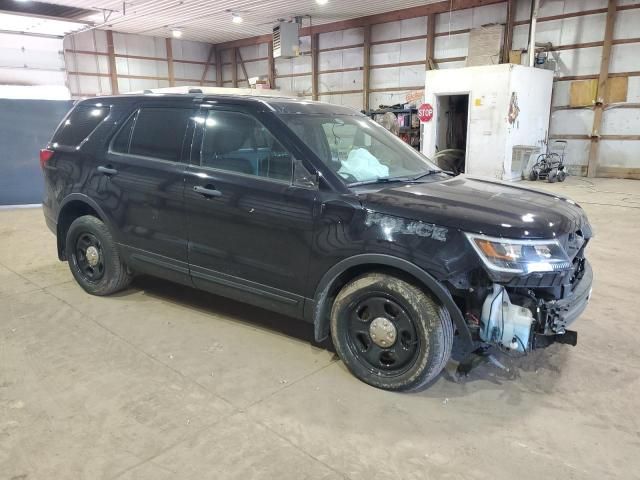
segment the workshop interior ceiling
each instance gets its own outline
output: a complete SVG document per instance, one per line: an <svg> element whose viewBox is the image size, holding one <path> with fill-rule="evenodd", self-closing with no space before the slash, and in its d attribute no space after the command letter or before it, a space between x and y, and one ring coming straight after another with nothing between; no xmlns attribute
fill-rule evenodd
<svg viewBox="0 0 640 480"><path fill-rule="evenodd" d="M207 0L142 0L124 3L119 1L101 0L54 0L46 2L12 2L23 4L31 4L32 12L35 5L42 3L42 10L67 9L74 14L73 18L91 22L101 29L111 29L119 32L168 37L174 29L180 29L183 39L213 43L218 43L270 33L278 19L290 20L295 16L311 15L310 19L304 17L304 25L329 23L439 2L442 0L369 0L365 2L330 0L322 6L315 0L232 0L213 1ZM232 15L242 16L242 23L232 23ZM0 11L3 4L9 4L12 0L0 0ZM86 15L78 19L78 11L86 11ZM60 15L67 18L73 17Z"/></svg>

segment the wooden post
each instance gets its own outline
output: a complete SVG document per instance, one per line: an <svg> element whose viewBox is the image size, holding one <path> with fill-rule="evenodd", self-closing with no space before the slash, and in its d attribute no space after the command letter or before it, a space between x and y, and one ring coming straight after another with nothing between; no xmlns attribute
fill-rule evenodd
<svg viewBox="0 0 640 480"><path fill-rule="evenodd" d="M319 91L318 84L318 50L319 34L315 34L311 33L311 45L312 67L312 100L318 100L318 95Z"/></svg>
<svg viewBox="0 0 640 480"><path fill-rule="evenodd" d="M204 85L209 68L212 62L214 56L216 52L216 48L214 44L212 44L209 50L208 56L203 71L200 82L201 85ZM218 84L217 77L216 79L216 86L222 86ZM217 66L216 68L216 75L217 73Z"/></svg>
<svg viewBox="0 0 640 480"><path fill-rule="evenodd" d="M174 61L173 63L172 38L166 38L166 53L168 69L169 86L171 87L175 86Z"/></svg>
<svg viewBox="0 0 640 480"><path fill-rule="evenodd" d="M427 21L427 48L426 69L430 70L432 65L434 65L435 49L435 40L436 18L436 14L429 14Z"/></svg>
<svg viewBox="0 0 640 480"><path fill-rule="evenodd" d="M363 27L364 38L363 43L363 109L368 112L370 108L369 96L370 98L370 61L371 39L371 25L367 25Z"/></svg>
<svg viewBox="0 0 640 480"><path fill-rule="evenodd" d="M107 40L107 46L109 66L109 73L110 83L112 95L118 95L119 93L115 55L115 51L113 37L113 33L110 29L106 32Z"/></svg>
<svg viewBox="0 0 640 480"><path fill-rule="evenodd" d="M269 40L268 45L268 69L269 89L276 89L275 80L275 64L273 52L273 42Z"/></svg>
<svg viewBox="0 0 640 480"><path fill-rule="evenodd" d="M219 87L224 87L223 78L223 71L221 51L216 47L215 51L216 65L216 86Z"/></svg>
<svg viewBox="0 0 640 480"><path fill-rule="evenodd" d="M616 14L616 0L609 0L606 21L605 34L601 62L596 100L594 108L593 125L592 131L590 136L591 140L588 163L587 176L591 178L596 177L598 164L600 131L605 103L605 98L608 80L612 41Z"/></svg>
<svg viewBox="0 0 640 480"><path fill-rule="evenodd" d="M507 21L504 36L503 50L502 59L503 63L509 63L510 53L512 46L514 25L515 21L516 7L513 0L507 0Z"/></svg>
<svg viewBox="0 0 640 480"><path fill-rule="evenodd" d="M237 64L237 47L233 47L231 50L232 62L232 84L233 88L237 88L238 87Z"/></svg>
<svg viewBox="0 0 640 480"><path fill-rule="evenodd" d="M241 54L240 49L236 49L237 57L238 55L238 60L240 61L240 65L244 75L244 77L247 83L247 88L250 88L248 74Z"/></svg>

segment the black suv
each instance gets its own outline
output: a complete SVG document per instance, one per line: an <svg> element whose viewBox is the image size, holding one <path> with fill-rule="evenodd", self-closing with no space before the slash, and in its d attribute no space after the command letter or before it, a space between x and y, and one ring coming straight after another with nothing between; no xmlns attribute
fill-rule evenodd
<svg viewBox="0 0 640 480"><path fill-rule="evenodd" d="M272 310L313 324L318 342L330 335L337 352L354 375L373 386L391 390L415 390L425 386L439 374L451 356L454 337L462 353L490 346L520 354L556 341L575 344L577 335L565 328L583 312L591 293L592 271L583 254L592 232L582 208L569 199L491 180L452 175L440 169L376 123L348 108L294 99L258 96L184 94L174 95L148 94L97 98L76 103L39 157L47 182L43 209L48 226L56 235L60 260L67 260L75 280L91 295L108 295L126 287L135 274L150 274Z"/></svg>

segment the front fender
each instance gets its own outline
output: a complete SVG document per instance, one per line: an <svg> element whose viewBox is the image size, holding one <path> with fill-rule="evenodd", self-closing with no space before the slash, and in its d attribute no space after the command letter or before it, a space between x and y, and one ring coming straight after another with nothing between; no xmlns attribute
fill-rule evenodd
<svg viewBox="0 0 640 480"><path fill-rule="evenodd" d="M427 272L409 261L389 255L381 254L359 254L343 260L336 264L323 275L315 291L313 302L307 314L313 320L315 341L319 342L327 338L329 331L329 314L331 306L329 300L329 296L336 281L342 274L355 267L391 267L402 271L415 278L436 297L449 312L451 317L458 332L458 338L461 342L465 354L473 351L474 345L470 331L461 312L448 291L440 282Z"/></svg>

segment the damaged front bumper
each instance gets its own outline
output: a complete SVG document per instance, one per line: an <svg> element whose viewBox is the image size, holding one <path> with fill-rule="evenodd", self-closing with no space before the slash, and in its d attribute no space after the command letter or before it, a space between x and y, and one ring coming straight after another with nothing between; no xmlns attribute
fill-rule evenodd
<svg viewBox="0 0 640 480"><path fill-rule="evenodd" d="M533 349L547 346L555 342L575 345L577 341L577 334L567 329L585 309L590 298L594 273L586 259L580 259L573 271L573 277L564 285L550 289L522 288L512 288L499 284L493 284L492 288L484 300L481 312L479 330L480 339L489 344L494 344L503 349L519 351L524 353Z"/></svg>
<svg viewBox="0 0 640 480"><path fill-rule="evenodd" d="M589 263L585 260L581 278L567 297L559 300L554 300L547 302L539 309L539 313L542 318L541 323L546 326L544 333L535 333L532 339L532 348L543 348L548 346L553 343L561 343L575 346L577 343L577 332L566 329L584 312L588 304L592 294L593 272Z"/></svg>
<svg viewBox="0 0 640 480"><path fill-rule="evenodd" d="M544 304L543 313L546 317L546 324L551 326L556 333L560 333L575 321L584 311L591 297L593 278L593 272L589 263L585 259L584 264L582 277L574 287L572 292L565 298L558 300L549 301Z"/></svg>

